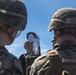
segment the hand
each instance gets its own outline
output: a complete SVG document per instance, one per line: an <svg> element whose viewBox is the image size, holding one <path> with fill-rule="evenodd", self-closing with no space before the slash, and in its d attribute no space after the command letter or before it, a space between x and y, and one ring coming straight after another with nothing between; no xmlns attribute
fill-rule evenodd
<svg viewBox="0 0 76 75"><path fill-rule="evenodd" d="M24 44L24 48L27 50L32 50L33 46L33 42L30 43L27 39Z"/></svg>

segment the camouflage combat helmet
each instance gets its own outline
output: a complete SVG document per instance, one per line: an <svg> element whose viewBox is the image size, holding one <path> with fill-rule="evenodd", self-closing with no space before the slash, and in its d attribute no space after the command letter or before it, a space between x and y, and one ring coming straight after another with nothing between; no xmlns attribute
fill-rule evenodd
<svg viewBox="0 0 76 75"><path fill-rule="evenodd" d="M20 0L0 0L0 23L4 23L3 24L11 26L16 28L21 31L25 29L27 21L27 14L26 7L22 1Z"/></svg>
<svg viewBox="0 0 76 75"><path fill-rule="evenodd" d="M76 28L76 9L74 8L61 8L63 9L59 9L53 16L51 20L51 22L48 28L48 32L49 31L57 29L65 28L72 27Z"/></svg>

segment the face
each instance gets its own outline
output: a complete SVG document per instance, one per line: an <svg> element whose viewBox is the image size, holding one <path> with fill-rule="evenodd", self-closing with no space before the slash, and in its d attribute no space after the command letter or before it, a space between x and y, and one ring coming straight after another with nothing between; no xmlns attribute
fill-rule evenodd
<svg viewBox="0 0 76 75"><path fill-rule="evenodd" d="M56 42L60 44L76 44L76 38L75 34L76 36L75 32L76 34L75 28L66 28L64 29L54 30L55 38L56 38Z"/></svg>
<svg viewBox="0 0 76 75"><path fill-rule="evenodd" d="M8 42L7 40L8 44L7 45L11 44L14 40L15 39L18 32L19 31L15 28L11 28L11 26L8 30L8 32L6 34L8 38Z"/></svg>
<svg viewBox="0 0 76 75"><path fill-rule="evenodd" d="M9 26L4 24L0 24L0 31L2 35L1 36L5 37L4 40L6 45L10 45L13 41L15 39L16 35L18 32L18 30Z"/></svg>
<svg viewBox="0 0 76 75"><path fill-rule="evenodd" d="M57 39L58 43L67 44L72 44L70 45L76 44L76 39L73 35L67 34L64 35L57 38L59 39Z"/></svg>

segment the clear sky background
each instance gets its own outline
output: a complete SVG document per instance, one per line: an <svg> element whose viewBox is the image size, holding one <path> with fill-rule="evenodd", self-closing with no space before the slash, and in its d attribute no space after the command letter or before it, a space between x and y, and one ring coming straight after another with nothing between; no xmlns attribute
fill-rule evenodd
<svg viewBox="0 0 76 75"><path fill-rule="evenodd" d="M52 41L53 36L53 32L49 32L47 31L48 27L49 24L53 14L59 9L62 8L68 7L72 7L76 8L76 0L23 0L23 1L26 5L28 16L28 20L26 28L21 34L18 38L16 38L12 44L13 45L7 46L6 46L9 51L10 52L16 56L18 57L22 54L26 52L23 46L24 44L25 39L26 37L26 33L30 32L31 31L36 33L40 38L41 51L41 55L42 54L46 53L46 51L52 48L51 39Z"/></svg>

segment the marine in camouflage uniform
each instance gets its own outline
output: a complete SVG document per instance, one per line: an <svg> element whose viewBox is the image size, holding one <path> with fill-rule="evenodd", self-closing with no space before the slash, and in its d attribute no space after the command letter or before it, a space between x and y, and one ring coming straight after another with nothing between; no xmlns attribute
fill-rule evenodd
<svg viewBox="0 0 76 75"><path fill-rule="evenodd" d="M40 50L41 52L40 47L40 39L36 33L32 32L28 32L26 36L26 39L24 43L24 47L26 51L26 53L22 54L21 54L19 58L22 64L24 75L29 75L30 69L31 66L34 61L37 57L41 55L41 54ZM35 49L34 45L35 47L34 40L37 45L36 49Z"/></svg>
<svg viewBox="0 0 76 75"><path fill-rule="evenodd" d="M41 56L36 59L32 65L30 73L30 75L76 75L76 9L74 8L61 8L63 9L59 9L53 16L51 20L51 22L48 28L49 31L52 31L52 29L54 33L54 37L52 41L53 49L49 50L48 50L46 54Z"/></svg>
<svg viewBox="0 0 76 75"><path fill-rule="evenodd" d="M18 37L22 30L23 31L25 29L27 22L27 13L25 4L19 0L0 0L0 75L23 75L23 72L21 63L18 58L15 57L15 56L8 52L8 50L4 47L7 45L8 45L12 44L15 38Z"/></svg>

